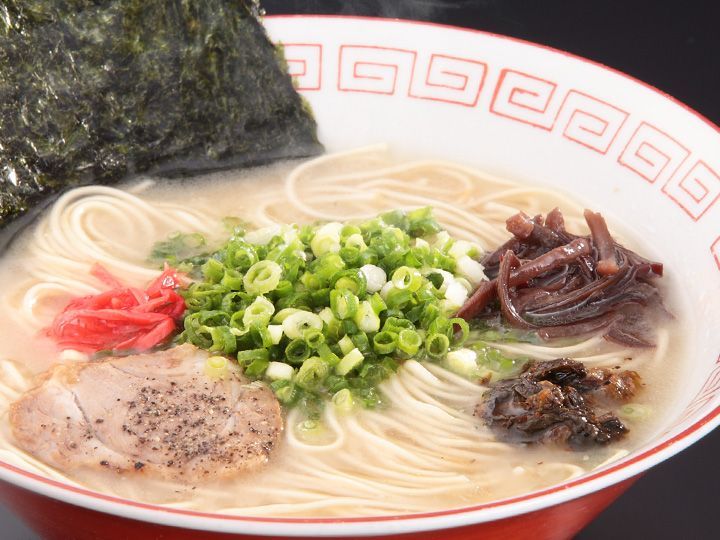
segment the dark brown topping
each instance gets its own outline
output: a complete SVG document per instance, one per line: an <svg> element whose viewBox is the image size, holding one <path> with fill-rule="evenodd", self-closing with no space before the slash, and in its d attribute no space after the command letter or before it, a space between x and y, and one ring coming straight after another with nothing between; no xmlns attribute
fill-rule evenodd
<svg viewBox="0 0 720 540"><path fill-rule="evenodd" d="M553 249L533 260L528 261L522 264L516 269L511 270L508 281L509 285L514 287L527 284L532 279L561 265L566 265L591 252L591 247L589 241L583 238L577 238L566 244ZM471 313L479 313L497 296L497 279L486 282L482 282L456 316L466 318L472 317ZM510 249L505 252L514 253Z"/></svg>
<svg viewBox="0 0 720 540"><path fill-rule="evenodd" d="M536 327L525 321L513 303L510 294L510 276L512 270L517 268L521 265L519 260L512 251L508 251L501 260L497 282L497 289L502 313L506 321L515 326L520 328L531 329Z"/></svg>
<svg viewBox="0 0 720 540"><path fill-rule="evenodd" d="M588 369L581 363L567 358L543 362L530 362L519 377L500 381L483 396L483 400L476 409L476 414L485 420L499 439L509 442L524 443L551 443L575 449L610 443L623 437L628 431L624 424L612 413L601 409L611 402L628 401L640 388L640 377L636 372L594 368Z"/></svg>
<svg viewBox="0 0 720 540"><path fill-rule="evenodd" d="M552 230L557 234L562 235L565 231L564 218L558 207L556 207L548 213L545 219L545 226Z"/></svg>
<svg viewBox="0 0 720 540"><path fill-rule="evenodd" d="M522 212L508 219L507 227L514 237L484 259L485 273L491 280L480 285L456 315L467 320L477 317L495 316L500 311L506 322L514 327L536 330L543 339L574 336L601 331L608 340L634 347L653 347L651 314L666 314L653 279L662 275L662 264L649 261L614 242L601 215L586 210L585 216L592 235L588 237L572 235L565 230L562 214L556 207L543 221L542 216L531 218Z"/></svg>
<svg viewBox="0 0 720 540"><path fill-rule="evenodd" d="M598 274L603 276L612 275L619 271L619 267L616 259L614 242L610 234L605 221L600 213L595 213L586 209L584 212L585 219L591 232L593 242L599 253L599 260L596 267Z"/></svg>

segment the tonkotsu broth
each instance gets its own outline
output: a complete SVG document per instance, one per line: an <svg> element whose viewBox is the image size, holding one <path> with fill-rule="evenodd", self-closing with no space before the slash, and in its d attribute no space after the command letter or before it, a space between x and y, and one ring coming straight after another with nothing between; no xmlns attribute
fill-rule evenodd
<svg viewBox="0 0 720 540"><path fill-rule="evenodd" d="M158 273L145 262L152 244L174 231L203 232L211 238L222 239L221 217L236 216L258 227L279 223L353 219L371 216L384 210L432 205L438 219L453 236L478 242L485 250L493 250L508 238L504 219L521 209L532 215L560 206L571 231L585 232L581 206L554 192L495 178L455 164L431 161L397 162L382 146L323 157L303 164L294 163L243 172L222 173L192 181L163 182L139 181L125 186L125 193L108 188L84 188L66 195L14 244L0 264L6 316L0 329L0 408L4 417L0 459L36 473L137 500L206 511L269 516L354 516L427 511L495 500L546 487L582 475L639 447L659 429L674 400L673 386L685 357L678 323L659 328L656 349L644 352L614 345L597 336L564 348L557 345L492 344L499 349L542 360L568 356L592 366L620 366L640 372L646 387L631 401L648 407L652 415L641 422L623 418L631 432L623 441L584 453L500 443L472 413L485 389L435 365L407 361L396 376L382 384L391 406L344 415L327 406L323 416L325 435L309 440L297 429L301 419L297 411L287 413L284 440L265 469L234 480L191 486L149 480L141 474L119 475L98 470L65 472L50 469L13 445L7 422L7 406L34 383L32 378L55 363L83 360L82 355L59 352L40 332L70 297L98 292L104 287L87 272L96 260L131 285L143 285ZM647 256L643 247L621 238L630 247Z"/></svg>

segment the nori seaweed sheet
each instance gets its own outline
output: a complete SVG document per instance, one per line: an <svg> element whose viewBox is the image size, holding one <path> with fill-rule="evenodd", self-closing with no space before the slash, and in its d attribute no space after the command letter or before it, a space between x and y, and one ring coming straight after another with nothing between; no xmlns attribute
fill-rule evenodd
<svg viewBox="0 0 720 540"><path fill-rule="evenodd" d="M140 172L168 176L258 164L276 159L309 156L321 151L312 114L293 87L280 54L268 39L257 17L257 3L243 0L9 0L0 6L0 229L42 201L46 196L67 187L93 183L111 183Z"/></svg>

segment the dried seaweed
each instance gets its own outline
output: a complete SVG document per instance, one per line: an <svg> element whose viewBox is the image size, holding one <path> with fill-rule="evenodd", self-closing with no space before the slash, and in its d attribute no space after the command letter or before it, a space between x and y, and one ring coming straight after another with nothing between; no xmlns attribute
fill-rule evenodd
<svg viewBox="0 0 720 540"><path fill-rule="evenodd" d="M139 172L171 176L268 162L273 159L311 155L320 151L314 120L292 84L278 55L257 19L257 4L241 0L12 0L0 4L0 182L0 228L39 203L45 195L67 187L90 183L111 183Z"/></svg>

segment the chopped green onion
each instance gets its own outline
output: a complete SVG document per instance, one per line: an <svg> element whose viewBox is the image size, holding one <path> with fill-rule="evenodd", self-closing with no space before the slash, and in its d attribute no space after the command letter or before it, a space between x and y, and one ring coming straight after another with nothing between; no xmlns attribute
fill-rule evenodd
<svg viewBox="0 0 720 540"><path fill-rule="evenodd" d="M240 365L248 366L252 363L257 360L264 361L268 362L269 354L267 350L263 348L259 348L257 349L245 350L237 352L237 358Z"/></svg>
<svg viewBox="0 0 720 540"><path fill-rule="evenodd" d="M305 341L304 339L296 338L288 343L288 344L285 348L285 357L290 364L300 364L309 357L311 353L311 349Z"/></svg>
<svg viewBox="0 0 720 540"><path fill-rule="evenodd" d="M282 269L276 262L268 260L263 260L252 265L244 276L243 281L245 289L249 294L257 295L267 293L275 289L279 283L282 275Z"/></svg>
<svg viewBox="0 0 720 540"><path fill-rule="evenodd" d="M299 392L296 386L288 380L280 379L275 381L270 385L279 401L285 405L291 405L295 403L299 395Z"/></svg>
<svg viewBox="0 0 720 540"><path fill-rule="evenodd" d="M251 340L254 346L268 348L272 346L273 344L272 336L267 326L254 324L247 329L247 334Z"/></svg>
<svg viewBox="0 0 720 540"><path fill-rule="evenodd" d="M272 322L278 324L282 324L286 318L295 313L302 311L302 310L295 308L284 308L277 312L272 319Z"/></svg>
<svg viewBox="0 0 720 540"><path fill-rule="evenodd" d="M449 339L445 334L436 333L429 336L426 340L425 345L426 352L432 359L440 359L445 356L449 348L450 343Z"/></svg>
<svg viewBox="0 0 720 540"><path fill-rule="evenodd" d="M294 372L293 368L289 365L281 362L272 361L274 362L269 362L268 366L265 372L265 376L269 379L274 380L288 380L292 379Z"/></svg>
<svg viewBox="0 0 720 540"><path fill-rule="evenodd" d="M335 367L335 372L339 375L344 376L357 367L363 362L364 356L358 348L355 348L345 355Z"/></svg>
<svg viewBox="0 0 720 540"><path fill-rule="evenodd" d="M242 289L243 283L243 275L238 271L234 269L230 268L225 268L224 273L219 283L224 287L232 291L238 291Z"/></svg>
<svg viewBox="0 0 720 540"><path fill-rule="evenodd" d="M267 327L269 333L271 337L271 341L273 345L278 345L282 339L283 333L282 325L276 325L272 324Z"/></svg>
<svg viewBox="0 0 720 540"><path fill-rule="evenodd" d="M244 310L243 320L243 324L247 327L254 325L267 325L269 322L275 310L273 303L268 300L263 296L259 296Z"/></svg>
<svg viewBox="0 0 720 540"><path fill-rule="evenodd" d="M343 261L348 265L352 266L356 266L360 258L360 251L358 248L350 246L346 246L339 249L339 254Z"/></svg>
<svg viewBox="0 0 720 540"><path fill-rule="evenodd" d="M203 276L209 281L216 283L220 282L224 274L225 267L224 267L223 263L215 259L211 258L204 263L201 268Z"/></svg>
<svg viewBox="0 0 720 540"><path fill-rule="evenodd" d="M470 349L459 349L447 353L446 360L446 364L449 369L457 374L469 378L477 377L479 371L477 363L477 356L476 352Z"/></svg>
<svg viewBox="0 0 720 540"><path fill-rule="evenodd" d="M367 301L360 302L360 304L354 317L354 321L358 328L364 332L377 332L380 327L380 319L373 309L372 305Z"/></svg>
<svg viewBox="0 0 720 540"><path fill-rule="evenodd" d="M343 354L346 354L356 347L351 338L346 334L343 338L338 341L338 345L340 348Z"/></svg>
<svg viewBox="0 0 720 540"><path fill-rule="evenodd" d="M233 354L237 348L237 343L235 335L233 334L228 326L219 326L217 327L204 327L205 331L209 332L212 340L212 344L209 348L210 351L214 351L223 352L227 354Z"/></svg>
<svg viewBox="0 0 720 540"><path fill-rule="evenodd" d="M327 253L336 253L340 248L340 234L343 227L341 223L334 222L323 225L319 228L310 242L310 247L317 258Z"/></svg>
<svg viewBox="0 0 720 540"><path fill-rule="evenodd" d="M302 338L305 330L312 328L319 330L323 329L323 321L319 316L311 312L298 310L297 312L291 314L282 321L283 331L286 336L292 339Z"/></svg>
<svg viewBox="0 0 720 540"><path fill-rule="evenodd" d="M652 414L652 408L646 405L635 403L631 403L622 406L619 410L620 416L629 420L636 421L647 420Z"/></svg>
<svg viewBox="0 0 720 540"><path fill-rule="evenodd" d="M424 281L418 269L406 266L402 266L393 272L391 281L392 281L394 288L402 290L406 289L412 292L418 291Z"/></svg>
<svg viewBox="0 0 720 540"><path fill-rule="evenodd" d="M340 320L350 319L357 313L359 306L359 302L358 297L349 290L345 289L340 290L336 289L330 291L330 306L333 314Z"/></svg>
<svg viewBox="0 0 720 540"><path fill-rule="evenodd" d="M258 261L257 255L254 249L250 246L243 244L235 243L231 242L225 250L225 261L228 267L236 269L240 271L245 271Z"/></svg>
<svg viewBox="0 0 720 540"><path fill-rule="evenodd" d="M387 310L387 305L379 294L375 292L369 299L370 304L375 314L380 315L383 311Z"/></svg>
<svg viewBox="0 0 720 540"><path fill-rule="evenodd" d="M287 280L281 280L278 284L274 291L274 293L277 297L281 297L286 296L292 293L294 289L293 290L293 285L291 281Z"/></svg>
<svg viewBox="0 0 720 540"><path fill-rule="evenodd" d="M398 349L411 357L417 354L422 344L422 337L417 331L409 329L402 329L398 335L397 344Z"/></svg>
<svg viewBox="0 0 720 540"><path fill-rule="evenodd" d="M340 358L333 352L327 344L321 343L316 349L320 357L330 366L335 366L339 361L340 363Z"/></svg>
<svg viewBox="0 0 720 540"><path fill-rule="evenodd" d="M358 250L358 252L362 251L367 249L368 247L365 242L362 235L358 232L347 237L345 241L345 247L354 248Z"/></svg>
<svg viewBox="0 0 720 540"><path fill-rule="evenodd" d="M410 320L396 317L392 316L388 316L383 326L383 330L385 330L397 333L404 329L414 330L415 326Z"/></svg>
<svg viewBox="0 0 720 540"><path fill-rule="evenodd" d="M376 251L370 248L366 249L368 250L361 251L359 259L360 259L358 264L366 265L368 264L375 265L379 262L379 257Z"/></svg>
<svg viewBox="0 0 720 540"><path fill-rule="evenodd" d="M482 333L474 331L471 338L467 322L450 318L467 296L482 267L470 257L480 256L480 248L442 232L428 207L406 212L396 210L359 223L328 223L320 225L276 225L248 232L236 227L227 243L215 252L206 251L202 236L193 260L177 259L178 267L189 268L187 275L198 280L182 291L187 310L179 340L225 355L235 354L247 377L266 379L282 404L302 407L308 418L318 418L323 400L332 398L337 407L351 409L356 402L371 408L383 402L377 386L397 369L400 360L415 357L458 364L458 347L469 340L474 341L471 354L476 354L478 369L503 375L517 369L524 360L506 358L499 352L477 342ZM164 251L175 257L177 240Z"/></svg>
<svg viewBox="0 0 720 540"><path fill-rule="evenodd" d="M346 240L351 236L355 234L359 234L362 233L362 229L358 226L353 224L347 224L342 227L340 234L341 239Z"/></svg>
<svg viewBox="0 0 720 540"><path fill-rule="evenodd" d="M258 377L262 376L265 372L269 365L269 361L265 358L255 358L245 369L245 374L250 377Z"/></svg>
<svg viewBox="0 0 720 540"><path fill-rule="evenodd" d="M449 322L453 330L452 346L458 347L464 344L467 339L468 339L470 331L468 323L464 319L455 317L449 320Z"/></svg>
<svg viewBox="0 0 720 540"><path fill-rule="evenodd" d="M334 278L334 288L339 290L346 289L350 291L354 294L361 297L365 295L367 284L365 274L357 269L339 272Z"/></svg>
<svg viewBox="0 0 720 540"><path fill-rule="evenodd" d="M328 281L338 272L345 268L345 263L339 255L335 253L327 253L314 261L312 270L318 278L324 281Z"/></svg>
<svg viewBox="0 0 720 540"><path fill-rule="evenodd" d="M318 315L326 325L330 325L336 320L332 311L328 306L318 312Z"/></svg>
<svg viewBox="0 0 720 540"><path fill-rule="evenodd" d="M370 352L370 342L365 332L359 332L352 335L351 338L356 347L362 352Z"/></svg>
<svg viewBox="0 0 720 540"><path fill-rule="evenodd" d="M467 255L464 255L457 259L457 271L460 275L468 280L473 287L478 285L481 281L488 280L484 273L484 269L482 265Z"/></svg>
<svg viewBox="0 0 720 540"><path fill-rule="evenodd" d="M399 289L393 286L389 290L385 298L386 305L390 309L404 309L412 299L412 292L407 289Z"/></svg>
<svg viewBox="0 0 720 540"><path fill-rule="evenodd" d="M377 332L373 338L373 348L376 353L383 355L391 354L396 348L398 337L396 333L388 331Z"/></svg>
<svg viewBox="0 0 720 540"><path fill-rule="evenodd" d="M222 356L211 356L207 358L205 365L205 373L208 377L216 379L223 379L227 375L228 367L228 359Z"/></svg>
<svg viewBox="0 0 720 540"><path fill-rule="evenodd" d="M294 427L297 437L304 441L311 444L315 444L324 438L326 432L322 423L313 419L307 419L300 422Z"/></svg>
<svg viewBox="0 0 720 540"><path fill-rule="evenodd" d="M439 232L441 230L439 225L432 215L432 207L424 207L407 212L408 232L414 236L425 236Z"/></svg>
<svg viewBox="0 0 720 540"><path fill-rule="evenodd" d="M245 309L250 302L250 297L245 293L237 291L226 293L223 297L220 304L221 310L227 313L233 313Z"/></svg>
<svg viewBox="0 0 720 540"><path fill-rule="evenodd" d="M296 383L301 387L308 390L313 390L318 388L322 383L329 373L329 366L324 360L319 357L310 357L303 362L296 376Z"/></svg>
<svg viewBox="0 0 720 540"><path fill-rule="evenodd" d="M304 285L306 289L313 291L322 288L323 282L318 276L310 272L305 272L300 278L300 282Z"/></svg>
<svg viewBox="0 0 720 540"><path fill-rule="evenodd" d="M387 281L386 272L381 268L373 264L365 264L359 270L364 274L366 282L366 288L368 292L374 293L380 291Z"/></svg>
<svg viewBox="0 0 720 540"><path fill-rule="evenodd" d="M352 394L350 390L346 388L339 391L334 394L332 398L332 402L338 412L347 413L351 412L354 408L354 400Z"/></svg>
<svg viewBox="0 0 720 540"><path fill-rule="evenodd" d="M313 328L309 328L303 332L303 338L308 347L315 349L321 345L325 343L325 337L321 331L317 329Z"/></svg>

